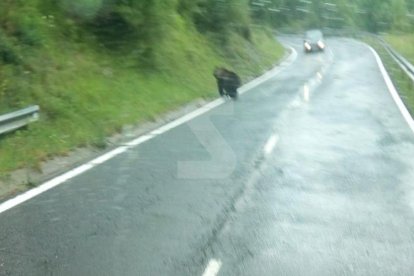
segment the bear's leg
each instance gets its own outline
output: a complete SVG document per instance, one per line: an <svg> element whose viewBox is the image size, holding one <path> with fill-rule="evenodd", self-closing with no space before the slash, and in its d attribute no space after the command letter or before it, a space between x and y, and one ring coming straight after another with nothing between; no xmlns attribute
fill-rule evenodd
<svg viewBox="0 0 414 276"><path fill-rule="evenodd" d="M224 83L220 80L218 80L217 85L218 83L218 88L220 96L223 97L225 94L223 84Z"/></svg>

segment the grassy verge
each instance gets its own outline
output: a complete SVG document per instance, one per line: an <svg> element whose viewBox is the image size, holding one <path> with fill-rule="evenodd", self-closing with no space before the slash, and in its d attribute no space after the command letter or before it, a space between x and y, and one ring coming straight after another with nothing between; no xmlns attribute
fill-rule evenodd
<svg viewBox="0 0 414 276"><path fill-rule="evenodd" d="M140 68L134 60L133 53L122 55L92 47L86 42L69 43L55 38L46 39L44 47L36 50L27 50L24 57L28 65L20 68L10 65L0 65L0 98L7 98L13 105L0 105L0 113L32 104L40 105L42 113L40 122L30 125L28 129L0 138L0 175L4 175L16 169L25 167L39 168L40 162L55 156L64 155L76 148L86 146L105 147L105 137L120 131L125 124L135 124L151 120L166 112L177 108L198 98L211 98L217 95L215 82L212 76L213 68L218 65L225 65L239 72L243 78L261 73L284 55L284 49L265 30L258 30L254 33L253 42L248 42L237 36L231 37L229 46L225 49L219 49L211 41L178 18L170 25L169 36L159 45L156 53L157 69L152 71Z"/></svg>
<svg viewBox="0 0 414 276"><path fill-rule="evenodd" d="M409 110L412 116L414 116L414 86L413 82L407 75L399 66L393 59L379 42L374 38L365 38L364 40L369 44L377 51L381 58L390 76L402 99ZM390 43L398 51L402 50L397 45L403 45L404 38L401 38L401 40L396 39L394 36L391 41L387 39ZM414 57L414 51L414 47L410 47L413 51L408 51L408 50L399 52L407 58Z"/></svg>
<svg viewBox="0 0 414 276"><path fill-rule="evenodd" d="M410 34L406 34L404 35L387 35L384 37L387 42L397 51L412 63L414 63L414 35Z"/></svg>

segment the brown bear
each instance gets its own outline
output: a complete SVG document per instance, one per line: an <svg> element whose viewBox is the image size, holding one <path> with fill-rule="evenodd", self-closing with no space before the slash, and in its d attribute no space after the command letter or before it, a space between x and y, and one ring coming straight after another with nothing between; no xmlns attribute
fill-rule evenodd
<svg viewBox="0 0 414 276"><path fill-rule="evenodd" d="M241 80L237 74L224 68L220 67L215 69L213 74L217 81L218 88L220 96L224 96L227 95L233 99L237 99L238 94L237 90L241 85Z"/></svg>

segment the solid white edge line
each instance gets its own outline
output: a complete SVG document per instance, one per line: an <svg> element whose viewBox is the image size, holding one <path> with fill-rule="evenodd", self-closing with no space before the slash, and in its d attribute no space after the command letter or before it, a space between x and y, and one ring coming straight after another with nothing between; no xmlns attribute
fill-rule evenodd
<svg viewBox="0 0 414 276"><path fill-rule="evenodd" d="M222 263L220 260L212 259L211 259L208 264L202 276L216 276L220 270L222 265Z"/></svg>
<svg viewBox="0 0 414 276"><path fill-rule="evenodd" d="M0 205L0 214L16 206L37 196L65 182L70 179L83 173L94 167L94 165L89 163L80 166L57 177L51 180L46 182L40 186L36 187L1 204Z"/></svg>
<svg viewBox="0 0 414 276"><path fill-rule="evenodd" d="M149 140L153 138L153 135L147 134L148 135L144 135L137 138L125 144L125 146L130 147L134 147Z"/></svg>
<svg viewBox="0 0 414 276"><path fill-rule="evenodd" d="M46 182L37 187L23 193L0 204L0 214L37 196L83 173L123 153L129 149L139 145L155 137L168 131L193 119L225 103L224 99L217 99L197 109L153 131L148 134L141 136L137 138L94 159ZM289 57L283 62L263 75L255 79L241 87L244 93L278 74L282 70L281 66L286 67L294 62L297 57L297 53L294 49L290 47L291 53Z"/></svg>
<svg viewBox="0 0 414 276"><path fill-rule="evenodd" d="M175 120L151 132L150 131L150 135L156 136L164 133L170 130L191 120L213 109L214 108L219 106L225 102L223 99L218 99L211 102L202 107L187 114L182 117Z"/></svg>
<svg viewBox="0 0 414 276"><path fill-rule="evenodd" d="M383 77L386 84L391 95L405 120L408 124L412 131L414 132L414 121L410 113L402 100L389 75L385 68L385 67L380 57L376 51L370 46L365 44L372 52L373 53Z"/></svg>
<svg viewBox="0 0 414 276"><path fill-rule="evenodd" d="M290 65L297 59L298 55L297 51L292 47L288 47L288 48L291 52L290 56L278 66L277 66L270 70L266 72L262 75L248 83L239 88L239 93L242 94L259 85L280 73L283 68Z"/></svg>
<svg viewBox="0 0 414 276"><path fill-rule="evenodd" d="M91 161L90 160L90 164L94 165L98 165L103 163L126 151L128 150L128 147L124 146L122 146L102 155Z"/></svg>

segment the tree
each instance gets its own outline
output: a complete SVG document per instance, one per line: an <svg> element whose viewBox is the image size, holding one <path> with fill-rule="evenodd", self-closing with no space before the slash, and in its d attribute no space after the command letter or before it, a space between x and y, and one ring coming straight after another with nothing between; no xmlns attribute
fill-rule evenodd
<svg viewBox="0 0 414 276"><path fill-rule="evenodd" d="M409 23L407 15L407 5L405 1L406 0L395 0L393 1L392 1L390 6L392 13L390 13L391 27L393 30L398 31L406 31L408 28Z"/></svg>
<svg viewBox="0 0 414 276"><path fill-rule="evenodd" d="M229 33L235 31L247 39L250 39L250 27L249 29L250 19L249 8L247 0L201 0L197 2L197 7L193 16L195 24L200 32L218 33L224 41L225 41Z"/></svg>

